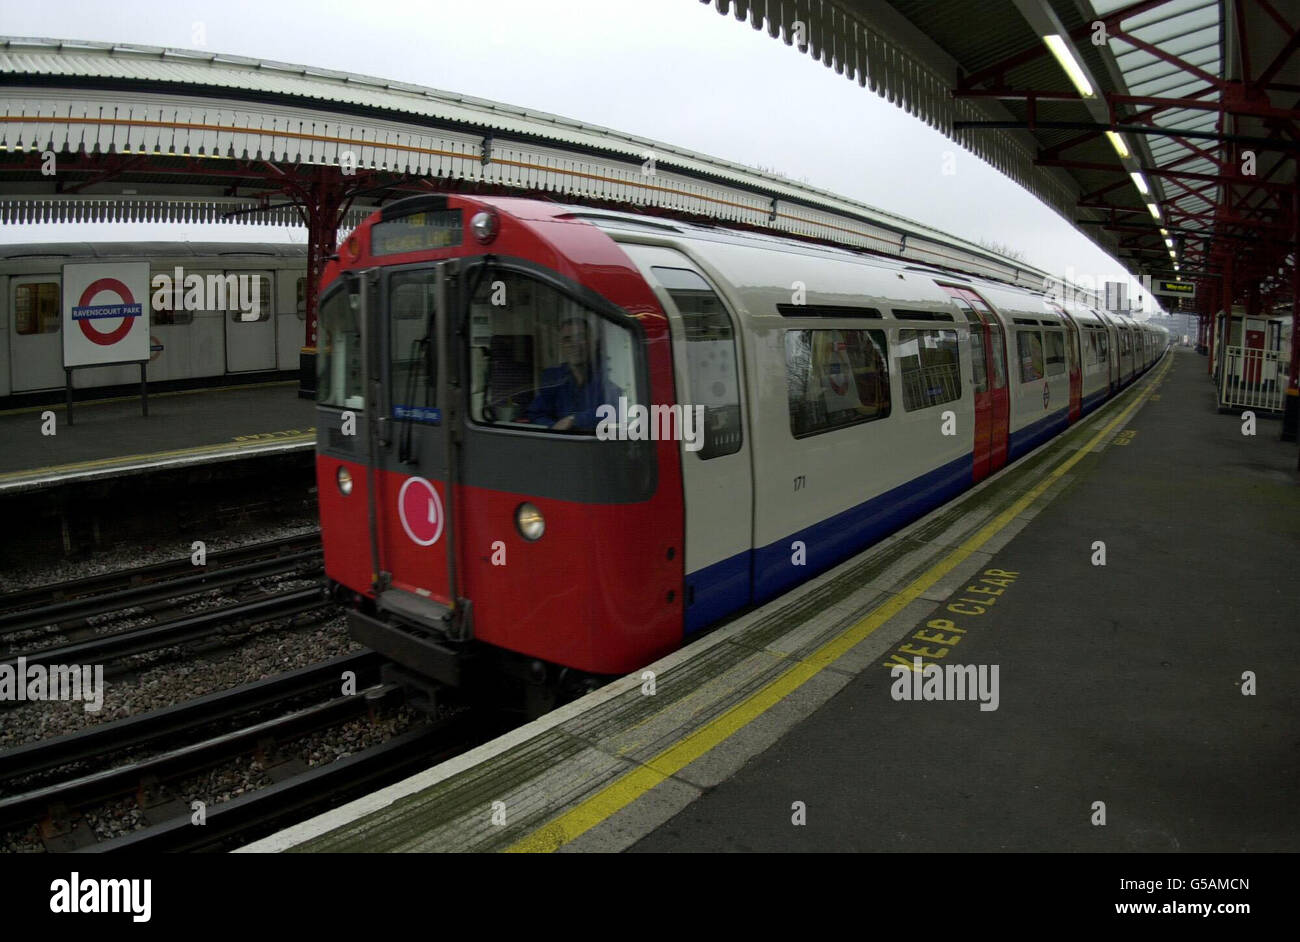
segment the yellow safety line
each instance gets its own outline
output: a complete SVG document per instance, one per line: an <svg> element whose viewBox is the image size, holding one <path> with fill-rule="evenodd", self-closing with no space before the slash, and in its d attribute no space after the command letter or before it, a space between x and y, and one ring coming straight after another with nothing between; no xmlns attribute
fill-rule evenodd
<svg viewBox="0 0 1300 942"><path fill-rule="evenodd" d="M298 380L277 380L258 383L232 385L221 387L201 387L193 389L173 390L149 393L149 399L172 397L200 393L212 393L236 390L264 388L279 386L298 385ZM22 407L0 411L0 416L5 416L45 411L61 410L66 408L66 401L51 404ZM74 402L75 408L79 410L93 406L140 400L137 394ZM27 393L15 393L11 395L24 395Z"/></svg>
<svg viewBox="0 0 1300 942"><path fill-rule="evenodd" d="M226 451L247 451L271 445L282 445L315 442L315 431L280 438L238 443L222 443L148 454L103 458L77 463L19 471L0 473L0 482L49 474L63 474L109 466L121 466L121 470L130 470L133 465L126 463L140 463L165 459L200 455Z"/></svg>
<svg viewBox="0 0 1300 942"><path fill-rule="evenodd" d="M1084 445L1033 488L904 589L745 700L536 831L507 848L507 852L549 852L558 849L628 805L696 759L702 756L786 697L886 623L975 552L1025 510L1144 402L1173 363L1172 356L1139 396Z"/></svg>

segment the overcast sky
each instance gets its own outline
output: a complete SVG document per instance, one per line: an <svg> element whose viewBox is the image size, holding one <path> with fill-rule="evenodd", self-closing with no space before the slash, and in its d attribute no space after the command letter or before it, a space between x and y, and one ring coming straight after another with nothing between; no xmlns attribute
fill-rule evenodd
<svg viewBox="0 0 1300 942"><path fill-rule="evenodd" d="M1124 268L1028 192L913 117L785 44L693 0L452 0L337 2L333 0L190 0L122 0L118 2L42 0L37 3L6 2L0 10L0 34L193 48L374 75L543 110L783 174L975 241L993 241L1024 253L1029 262L1051 273L1125 278ZM305 232L241 226L44 226L0 226L1 241L136 239L305 240ZM956 173L943 175L944 153L955 153Z"/></svg>

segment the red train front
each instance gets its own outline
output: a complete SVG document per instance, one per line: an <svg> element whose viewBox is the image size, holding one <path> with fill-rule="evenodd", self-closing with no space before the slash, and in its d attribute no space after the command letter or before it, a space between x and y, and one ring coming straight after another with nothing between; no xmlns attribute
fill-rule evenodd
<svg viewBox="0 0 1300 942"><path fill-rule="evenodd" d="M601 403L674 403L667 321L647 284L616 244L592 225L566 216L564 207L522 200L432 195L405 199L375 214L348 237L324 273L319 322L317 475L326 571L337 594L354 602L348 624L353 637L420 675L461 686L479 666L491 666L553 688L560 675L625 673L681 644L683 510L678 445L671 441L601 440L595 433Z"/></svg>

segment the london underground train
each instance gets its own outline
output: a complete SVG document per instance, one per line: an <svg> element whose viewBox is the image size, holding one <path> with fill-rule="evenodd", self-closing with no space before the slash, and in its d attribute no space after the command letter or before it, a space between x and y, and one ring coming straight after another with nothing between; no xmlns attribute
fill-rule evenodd
<svg viewBox="0 0 1300 942"><path fill-rule="evenodd" d="M429 195L404 199L371 216L345 239L324 273L318 343L317 475L326 571L336 596L350 602L349 632L412 674L466 687L484 670L553 690L579 690L594 677L627 673L674 649L700 630L816 575L948 500L1080 419L1152 365L1168 343L1162 329L1011 286L771 235L525 199Z"/></svg>

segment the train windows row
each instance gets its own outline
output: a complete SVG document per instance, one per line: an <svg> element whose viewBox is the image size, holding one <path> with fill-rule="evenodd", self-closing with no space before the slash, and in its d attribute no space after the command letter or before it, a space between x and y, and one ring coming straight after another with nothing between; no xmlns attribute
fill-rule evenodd
<svg viewBox="0 0 1300 942"><path fill-rule="evenodd" d="M1018 328L1016 332L1017 348L1020 365L1021 382L1026 383L1042 379L1046 376L1060 375L1066 372L1065 336L1063 331L1057 330L1042 331L1030 329Z"/></svg>
<svg viewBox="0 0 1300 942"><path fill-rule="evenodd" d="M32 335L58 332L61 324L60 285L58 281L28 282L17 286L15 290L15 328L18 335ZM271 278L260 275L257 280L259 295L257 312L239 310L237 304L227 304L227 312L233 322L261 322L270 319L273 311ZM150 325L186 325L193 321L195 311L186 309L172 309L154 304L154 295L150 292ZM305 320L305 277L299 277L297 283L298 303L296 312L299 320Z"/></svg>
<svg viewBox="0 0 1300 942"><path fill-rule="evenodd" d="M884 330L790 329L785 332L786 371L791 432L796 439L885 417L890 414L890 390L886 355L887 345Z"/></svg>

